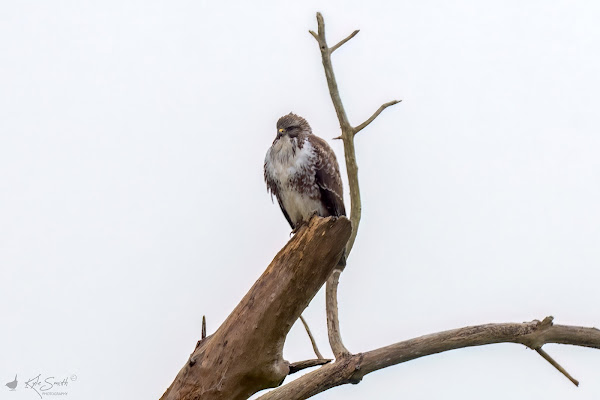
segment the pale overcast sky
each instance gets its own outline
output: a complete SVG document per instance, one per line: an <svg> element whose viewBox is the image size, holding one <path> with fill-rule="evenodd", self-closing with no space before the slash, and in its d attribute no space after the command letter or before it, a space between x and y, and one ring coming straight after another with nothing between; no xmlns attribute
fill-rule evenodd
<svg viewBox="0 0 600 400"><path fill-rule="evenodd" d="M267 193L262 172L264 155L275 135L275 120L291 110L305 117L343 160L337 120L327 92L318 46L307 30L316 28L315 11L324 13L330 44L359 28L360 34L334 54L334 65L349 118L358 125L382 103L397 98L404 100L359 134L356 143L363 197L363 218L357 241L341 281L339 297L342 334L349 349L358 352L437 331L490 322L522 322L554 315L556 323L600 327L600 160L600 3L593 1L353 1L304 2L112 1L3 1L0 7L0 399L18 400L40 398L23 383L37 376L74 379L64 388L67 400L158 399L184 364L200 335L202 314L207 316L209 334L217 328L289 238L289 226ZM534 352L519 345L503 344L455 351L420 359L368 375L361 384L332 389L317 399L600 399L600 351L556 345L544 347L582 384L578 389ZM322 291L305 312L323 352L329 354ZM284 354L290 362L312 357L312 348L300 325L293 327ZM17 375L19 384L14 392L3 386Z"/></svg>

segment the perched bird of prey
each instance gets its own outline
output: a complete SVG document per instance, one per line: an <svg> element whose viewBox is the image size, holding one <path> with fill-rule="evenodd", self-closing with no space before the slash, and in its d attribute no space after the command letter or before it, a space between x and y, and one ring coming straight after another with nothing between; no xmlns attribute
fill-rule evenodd
<svg viewBox="0 0 600 400"><path fill-rule="evenodd" d="M308 122L300 116L291 113L280 118L277 123L277 135L272 145L267 151L264 166L264 176L268 191L275 196L285 217L295 232L315 214L322 217L346 215L343 199L343 191L339 168L334 152L324 140L314 135ZM343 255L339 265L345 265L345 259Z"/></svg>
<svg viewBox="0 0 600 400"><path fill-rule="evenodd" d="M5 387L6 386L12 391L14 391L16 388L18 383L17 379L17 375L15 375L15 379L12 382L6 383Z"/></svg>

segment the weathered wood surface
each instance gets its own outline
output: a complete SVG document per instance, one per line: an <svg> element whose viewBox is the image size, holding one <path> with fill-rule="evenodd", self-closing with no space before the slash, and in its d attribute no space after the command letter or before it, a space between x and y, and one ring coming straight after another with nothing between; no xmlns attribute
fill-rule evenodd
<svg viewBox="0 0 600 400"><path fill-rule="evenodd" d="M344 217L336 218L313 217L286 245L277 255L262 275L215 333L200 342L161 400L228 400L245 399L259 390L280 385L289 372L289 363L283 359L283 346L289 330L333 271L351 233L351 222Z"/></svg>

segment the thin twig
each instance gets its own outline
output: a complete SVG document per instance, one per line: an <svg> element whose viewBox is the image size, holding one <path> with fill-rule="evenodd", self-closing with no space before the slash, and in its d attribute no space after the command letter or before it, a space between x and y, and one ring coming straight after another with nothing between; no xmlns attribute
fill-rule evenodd
<svg viewBox="0 0 600 400"><path fill-rule="evenodd" d="M324 359L318 348L317 344L306 321L302 315L301 314L300 319L308 335L312 345L314 351L318 359Z"/></svg>
<svg viewBox="0 0 600 400"><path fill-rule="evenodd" d="M547 361L566 377L576 386L579 386L579 381L574 378L559 364L547 353L541 348L538 348L534 350L539 354Z"/></svg>
<svg viewBox="0 0 600 400"><path fill-rule="evenodd" d="M318 358L320 359L314 359L308 360L292 363L289 366L289 375L295 373L304 369L316 366L324 365L329 363L333 360L329 359Z"/></svg>
<svg viewBox="0 0 600 400"><path fill-rule="evenodd" d="M206 332L206 320L205 315L203 315L202 320L201 339L197 341L196 348L198 348L204 341L207 337ZM194 365L196 361L194 357L190 357L190 366Z"/></svg>
<svg viewBox="0 0 600 400"><path fill-rule="evenodd" d="M349 35L349 36L342 40L338 43L332 47L330 49L330 54L332 53L355 36L359 33L360 30L355 30L354 32Z"/></svg>
<svg viewBox="0 0 600 400"><path fill-rule="evenodd" d="M389 102L388 102L379 107L379 109L369 118L366 121L354 128L354 135L355 135L367 126L377 118L381 112L385 110L386 108L399 103L403 100L394 100Z"/></svg>
<svg viewBox="0 0 600 400"><path fill-rule="evenodd" d="M524 344L534 350L553 366L560 372L564 375L573 383L577 386L579 385L579 382L575 379L561 366L547 353L541 348L544 342L536 341L532 341ZM553 316L547 316L541 321L537 321L537 326L539 330L543 330L551 328L553 325Z"/></svg>

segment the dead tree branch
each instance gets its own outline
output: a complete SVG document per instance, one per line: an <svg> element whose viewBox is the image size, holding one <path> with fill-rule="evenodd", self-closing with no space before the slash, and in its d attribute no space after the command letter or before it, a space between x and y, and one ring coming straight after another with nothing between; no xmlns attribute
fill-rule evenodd
<svg viewBox="0 0 600 400"><path fill-rule="evenodd" d="M326 288L326 309L328 333L329 342L335 357L338 358L349 356L350 352L346 348L342 342L339 324L337 296L337 291L341 270L335 269L327 281Z"/></svg>
<svg viewBox="0 0 600 400"><path fill-rule="evenodd" d="M354 135L357 135L356 134L367 126L376 119L379 115L384 110L388 107L392 106L401 102L401 100L394 100L389 102L388 102L379 107L379 109L370 117L364 122L356 127L354 129Z"/></svg>
<svg viewBox="0 0 600 400"><path fill-rule="evenodd" d="M323 365L331 362L331 359L325 359L319 358L321 359L314 359L291 363L289 366L289 373L290 375L300 371L304 369Z"/></svg>
<svg viewBox="0 0 600 400"><path fill-rule="evenodd" d="M302 315L301 314L300 319L309 337L312 346L316 356L320 359L324 359L318 348L317 344L308 325L308 324Z"/></svg>
<svg viewBox="0 0 600 400"><path fill-rule="evenodd" d="M567 344L600 349L600 329L560 325L552 325L550 316L543 321L534 321L526 323L505 323L474 326L451 330L427 335L397 343L370 351L353 355L324 366L260 397L259 400L303 400L334 387L350 383L359 383L365 375L384 368L422 357L455 349L499 343L520 343L532 349L539 349L546 343Z"/></svg>
<svg viewBox="0 0 600 400"><path fill-rule="evenodd" d="M348 41L358 34L360 30L355 30L354 32L349 35L349 36L342 40L338 43L332 47L330 49L330 54L332 53Z"/></svg>
<svg viewBox="0 0 600 400"><path fill-rule="evenodd" d="M574 378L559 364L546 352L541 348L535 349L538 354L539 354L547 361L566 377L576 386L579 386L579 381Z"/></svg>
<svg viewBox="0 0 600 400"><path fill-rule="evenodd" d="M326 41L324 20L321 14L317 12L317 20L318 28L317 33L309 31L318 43L320 49L322 61L330 95L339 121L342 132L340 137L343 141L346 167L347 171L351 201L351 207L350 218L353 230L346 247L346 256L348 257L354 244L361 218L362 209L358 176L358 171L354 143L354 137L357 132L363 129L369 124L386 108L400 102L395 100L382 105L368 120L356 127L352 126L349 121L341 99L331 60L331 54L359 33L358 29L337 44L330 48ZM330 344L336 358L345 357L351 354L344 345L341 338L337 306L337 288L339 281L339 275L329 277L327 282L326 297L326 304L328 319L328 334Z"/></svg>
<svg viewBox="0 0 600 400"><path fill-rule="evenodd" d="M201 398L205 400L225 400L246 399L255 392L266 388L278 386L290 372L289 363L283 359L283 346L289 330L331 273L341 255L351 231L350 221L345 218L325 218L313 217L286 245L276 256L267 269L215 333L202 339L161 400L188 400Z"/></svg>

